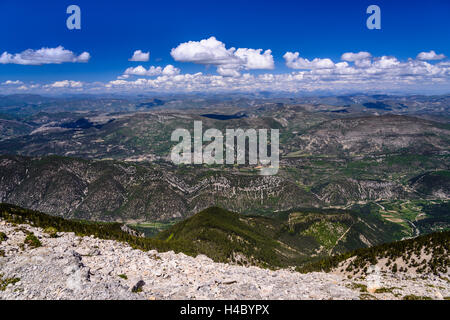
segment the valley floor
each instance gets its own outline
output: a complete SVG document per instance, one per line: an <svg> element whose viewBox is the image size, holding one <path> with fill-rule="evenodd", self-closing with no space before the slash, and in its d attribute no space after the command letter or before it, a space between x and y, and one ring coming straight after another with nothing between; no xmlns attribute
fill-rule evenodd
<svg viewBox="0 0 450 320"><path fill-rule="evenodd" d="M216 263L204 256L191 257L171 252L161 253L154 251L145 252L133 249L126 244L115 241L98 239L91 237L79 237L72 233L58 233L58 237L51 237L41 229L25 225L14 225L0 220L0 234L7 235L5 240L0 239L0 299L200 299L401 299L408 296L413 298L426 297L433 299L441 299L450 297L450 281L447 276L428 275L420 278L415 275L384 273L356 279L349 279L345 274L313 273L303 274L287 270L272 271L255 267L247 267ZM28 233L33 233L39 241L24 243ZM33 249L33 243L38 246Z"/></svg>

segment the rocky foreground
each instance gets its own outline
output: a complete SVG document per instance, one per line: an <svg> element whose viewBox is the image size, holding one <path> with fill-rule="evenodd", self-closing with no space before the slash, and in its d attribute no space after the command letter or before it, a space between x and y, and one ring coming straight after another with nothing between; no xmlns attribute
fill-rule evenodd
<svg viewBox="0 0 450 320"><path fill-rule="evenodd" d="M195 258L171 252L161 253L154 251L145 252L133 249L126 244L115 241L98 239L91 237L79 237L72 233L59 233L51 235L38 228L27 225L13 225L4 221L0 222L0 259L0 299L201 299L384 299L421 298L442 299L450 297L450 281L447 276L405 274L399 273L395 274L384 272L371 274L365 277L351 278L346 274L313 273L303 274L288 270L272 271L255 267L246 267L217 263L202 255Z"/></svg>

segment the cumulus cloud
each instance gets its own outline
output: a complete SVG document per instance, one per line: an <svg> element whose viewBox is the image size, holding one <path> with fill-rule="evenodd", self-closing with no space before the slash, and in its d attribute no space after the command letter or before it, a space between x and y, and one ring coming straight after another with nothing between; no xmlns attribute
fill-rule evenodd
<svg viewBox="0 0 450 320"><path fill-rule="evenodd" d="M180 73L180 69L177 68L172 65L168 65L163 68L159 66L158 67L152 66L149 67L149 69L144 69L146 68L141 65L138 66L134 68L132 67L126 69L124 73L125 74L121 76L121 79L125 79L132 75L135 76L148 76L169 75L175 75Z"/></svg>
<svg viewBox="0 0 450 320"><path fill-rule="evenodd" d="M371 61L372 55L368 52L363 51L356 53L350 52L344 53L341 57L341 61L353 62L355 66L362 68L366 68L370 66L371 65Z"/></svg>
<svg viewBox="0 0 450 320"><path fill-rule="evenodd" d="M367 59L371 58L371 53L362 51L358 53L349 52L345 53L341 56L341 60L343 61L347 61L352 62Z"/></svg>
<svg viewBox="0 0 450 320"><path fill-rule="evenodd" d="M213 65L217 67L217 71L220 75L227 76L239 76L241 70L270 69L274 69L274 62L271 50L254 49L244 48L231 48L227 49L224 43L218 40L214 37L199 41L191 41L180 44L171 50L171 56L177 61L184 62L188 62L205 65Z"/></svg>
<svg viewBox="0 0 450 320"><path fill-rule="evenodd" d="M145 62L149 61L150 53L151 52L143 52L140 50L135 50L133 56L128 60L130 61Z"/></svg>
<svg viewBox="0 0 450 320"><path fill-rule="evenodd" d="M375 58L371 65L369 69L375 70L384 69L389 69L393 70L395 66L396 67L400 65L400 61L397 58L389 56L381 56L383 57L379 57Z"/></svg>
<svg viewBox="0 0 450 320"><path fill-rule="evenodd" d="M236 65L225 65L221 66L218 66L217 69L217 73L225 77L237 77L241 75L238 68L237 69Z"/></svg>
<svg viewBox="0 0 450 320"><path fill-rule="evenodd" d="M287 52L283 57L285 60L286 64L289 68L296 69L330 69L335 67L333 61L327 58L324 59L316 58L311 61L307 59L303 58L299 56L299 52L291 53L293 52Z"/></svg>
<svg viewBox="0 0 450 320"><path fill-rule="evenodd" d="M72 51L64 49L65 48L61 46L54 48L43 48L36 50L28 49L20 53L12 54L5 51L0 57L0 64L9 64L32 65L54 64L69 63L84 63L88 62L90 58L90 54L88 52L84 52L77 56Z"/></svg>
<svg viewBox="0 0 450 320"><path fill-rule="evenodd" d="M18 85L23 84L23 82L19 80L7 80L2 83L5 85Z"/></svg>
<svg viewBox="0 0 450 320"><path fill-rule="evenodd" d="M177 68L172 65L169 64L162 70L162 74L165 75L171 76L178 75L180 73L180 69Z"/></svg>
<svg viewBox="0 0 450 320"><path fill-rule="evenodd" d="M437 53L433 50L429 51L431 52L422 52L417 55L417 59L420 60L441 60L446 58L447 57L443 54L435 54Z"/></svg>
<svg viewBox="0 0 450 320"><path fill-rule="evenodd" d="M132 67L127 68L124 73L124 75L128 75L145 76L154 76L159 75L162 73L162 69L161 67L157 67L151 66L148 70L146 69L141 65L138 66L134 68Z"/></svg>
<svg viewBox="0 0 450 320"><path fill-rule="evenodd" d="M253 74L248 70L265 69L272 69L274 65L271 50L236 48L228 49L223 43L213 38L200 41L184 43L172 50L172 56L179 61L187 61L207 65L214 65L217 69L217 74L192 73L184 74L174 65L145 67L141 65L129 68L116 79L106 83L93 83L65 80L59 81L33 89L33 84L17 83L13 80L3 82L0 89L20 92L18 86L24 91L31 92L41 90L46 90L96 92L165 92L169 93L180 92L254 92L258 91L303 92L315 91L348 92L371 90L394 92L409 90L417 93L417 89L434 91L438 89L446 92L450 86L450 64L449 60L435 61L423 60L434 56L419 56L405 60L392 56L373 56L368 52L363 51L355 53L349 52L342 54L340 61L333 61L329 58L301 57L298 52L288 52L283 56L287 66L293 70L286 73L263 73ZM6 82L17 85L6 86Z"/></svg>
<svg viewBox="0 0 450 320"><path fill-rule="evenodd" d="M235 56L241 59L243 65L246 70L265 69L274 69L274 62L271 50L267 50L263 52L263 49L252 49L240 48L235 51Z"/></svg>
<svg viewBox="0 0 450 320"><path fill-rule="evenodd" d="M287 52L284 56L287 66L296 70L290 73L278 74L267 73L256 75L243 72L245 64L235 63L237 57L242 61L253 54L264 55L261 51L251 49L235 50L228 49L214 39L203 46L215 47L217 51L199 55L198 45L201 41L192 47L196 49L191 51L183 57L190 60L217 66L218 75L213 75L200 73L171 75L162 73L156 77L151 79L142 78L134 80L118 79L106 84L107 90L123 90L127 91L152 90L156 92L229 91L285 91L290 92L324 90L331 91L373 90L382 90L386 91L422 88L428 87L434 90L438 84L444 88L450 84L450 63L443 61L433 64L429 62L411 58L403 61L393 56L387 56L373 57L369 52L345 53L341 56L341 61L335 62L328 58L314 58L310 60L302 57L298 52ZM250 59L254 63L249 69L264 68L271 65L265 64L265 60Z"/></svg>
<svg viewBox="0 0 450 320"><path fill-rule="evenodd" d="M191 41L179 44L177 47L171 50L171 55L176 61L185 62L191 62L199 64L212 65L220 65L238 63L239 59L234 54L235 48L226 49L225 44L213 37L208 38L200 41Z"/></svg>
<svg viewBox="0 0 450 320"><path fill-rule="evenodd" d="M67 80L63 80L61 81L56 81L51 84L46 86L46 87L57 88L79 88L83 87L83 83L79 81Z"/></svg>
<svg viewBox="0 0 450 320"><path fill-rule="evenodd" d="M310 60L300 57L298 53L287 52L284 56L287 66L293 69L298 69L305 70L300 76L304 79L309 79L318 82L336 83L352 85L364 83L372 83L376 82L381 85L389 86L403 83L410 83L428 81L449 81L450 73L450 67L443 62L436 64L432 64L417 58L416 60L411 58L406 61L401 61L395 57L389 56L373 57L370 53L366 52L352 53L353 52L344 53L341 57L341 62L335 63L329 59L323 59L317 58Z"/></svg>

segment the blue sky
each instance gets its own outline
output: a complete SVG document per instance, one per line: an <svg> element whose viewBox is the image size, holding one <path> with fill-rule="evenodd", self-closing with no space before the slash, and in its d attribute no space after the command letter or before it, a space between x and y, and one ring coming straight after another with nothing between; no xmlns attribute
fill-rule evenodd
<svg viewBox="0 0 450 320"><path fill-rule="evenodd" d="M136 0L118 1L86 1L82 0L64 1L17 1L1 0L0 6L0 55L5 52L14 55L28 49L53 48L61 46L73 53L75 57L86 51L90 57L87 62L69 62L38 65L25 65L8 62L0 65L0 82L13 81L30 90L30 84L44 85L60 81L81 82L84 90L91 90L97 81L105 84L118 79L127 68L141 66L145 68L172 65L180 75L199 73L215 76L225 75L225 81L230 82L230 73L218 72L219 65L208 60L200 62L181 53L176 60L170 51L183 43L208 39L213 36L228 49L237 48L269 50L274 63L271 68L251 67L248 61L238 66L225 65L233 72L233 88L249 88L241 78L246 74L256 77L266 75L286 75L294 72L311 72L303 75L302 84L289 84L291 89L310 90L327 88L325 81L336 81L336 71L333 79L329 76L318 79L318 75L335 67L306 66L303 60L299 62L298 57L310 62L316 59L329 59L334 63L343 62L341 55L350 52L369 52L373 62L383 56L395 57L399 62L406 62L408 58L415 58L421 52L433 52L446 58L420 61L424 65L402 66L402 71L395 71L395 79L390 75L390 81L397 81L400 73L403 78L406 68L430 69L423 63L440 66L433 74L439 73L438 86L433 86L444 93L448 87L449 70L446 63L450 54L450 0L416 1L279 1L140 1ZM159 75L141 77L132 74L120 81L134 81L141 78L152 81L145 84L132 84L134 90L152 91L177 89L154 81ZM66 26L66 7L76 3L81 9L81 30L68 30ZM366 26L366 7L376 3L381 9L381 30L369 30ZM136 49L151 53L149 61L133 62L129 60ZM429 74L415 84L399 85L399 90L411 90L423 88L423 82L429 80ZM300 53L290 68L284 56L287 52ZM359 77L352 80L350 86L364 80ZM0 91L18 89L10 85ZM320 81L320 85L313 87L314 81ZM352 67L355 61L346 61ZM73 86L77 90L81 91L81 86ZM201 78L200 82L213 80ZM193 90L202 90L202 85ZM386 88L393 87L386 82ZM279 78L272 81L285 81Z"/></svg>

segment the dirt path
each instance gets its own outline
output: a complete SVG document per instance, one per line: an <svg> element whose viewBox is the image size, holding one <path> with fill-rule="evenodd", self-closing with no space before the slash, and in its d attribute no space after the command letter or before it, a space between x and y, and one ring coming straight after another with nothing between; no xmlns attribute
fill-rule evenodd
<svg viewBox="0 0 450 320"><path fill-rule="evenodd" d="M334 246L330 249L328 254L331 256L332 251L337 245L345 236L350 230L353 227L354 223L337 239L337 240Z"/></svg>

